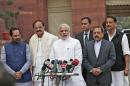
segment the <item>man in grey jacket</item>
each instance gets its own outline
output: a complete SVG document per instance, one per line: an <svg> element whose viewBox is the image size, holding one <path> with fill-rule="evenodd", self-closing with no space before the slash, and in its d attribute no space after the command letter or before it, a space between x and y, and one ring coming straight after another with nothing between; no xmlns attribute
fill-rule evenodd
<svg viewBox="0 0 130 86"><path fill-rule="evenodd" d="M111 86L112 79L111 74L111 67L114 63L116 58L114 46L112 42L102 39L104 35L104 31L102 27L96 26L95 28L94 26L93 32L93 36L94 40L92 41L87 42L86 45L86 46L83 53L83 64L85 68L87 71L87 76L86 74L87 82L87 86Z"/></svg>

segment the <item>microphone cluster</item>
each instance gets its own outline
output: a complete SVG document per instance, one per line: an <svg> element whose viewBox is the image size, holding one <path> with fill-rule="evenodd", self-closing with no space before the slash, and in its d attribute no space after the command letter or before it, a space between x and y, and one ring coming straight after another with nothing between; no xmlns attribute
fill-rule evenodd
<svg viewBox="0 0 130 86"><path fill-rule="evenodd" d="M59 60L55 59L55 60L46 59L44 62L43 67L42 65L41 73L35 76L43 77L42 78L43 80L45 76L66 76L79 75L76 73L75 75L73 72L74 68L79 64L79 60L77 59L70 59L69 61L63 60Z"/></svg>
<svg viewBox="0 0 130 86"><path fill-rule="evenodd" d="M79 64L79 60L77 59L70 59L69 61L63 60L57 60L57 59L50 61L50 59L47 59L47 63L46 61L44 62L46 65L47 70L48 69L53 73L72 73L76 65L77 66ZM43 72L45 69L42 69ZM48 62L49 61L51 62Z"/></svg>

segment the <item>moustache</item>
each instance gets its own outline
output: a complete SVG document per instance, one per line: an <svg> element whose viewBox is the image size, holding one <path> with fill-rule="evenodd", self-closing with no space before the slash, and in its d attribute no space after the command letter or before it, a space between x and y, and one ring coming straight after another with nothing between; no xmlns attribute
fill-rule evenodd
<svg viewBox="0 0 130 86"><path fill-rule="evenodd" d="M94 38L99 38L99 36L95 36Z"/></svg>
<svg viewBox="0 0 130 86"><path fill-rule="evenodd" d="M110 28L112 26L107 25L109 26L106 26L106 28Z"/></svg>
<svg viewBox="0 0 130 86"><path fill-rule="evenodd" d="M42 30L38 30L35 32L42 32Z"/></svg>

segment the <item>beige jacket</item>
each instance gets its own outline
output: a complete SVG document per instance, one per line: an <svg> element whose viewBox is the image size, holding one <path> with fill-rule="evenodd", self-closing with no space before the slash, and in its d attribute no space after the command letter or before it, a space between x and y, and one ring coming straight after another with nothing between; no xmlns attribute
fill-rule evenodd
<svg viewBox="0 0 130 86"><path fill-rule="evenodd" d="M48 57L49 59L49 56L53 42L59 38L45 31L44 34L41 39L42 41L42 51L44 52L44 56L43 60L47 59ZM29 44L31 51L33 59L33 66L35 66L35 59L37 54L38 42L38 37L35 33L30 39Z"/></svg>

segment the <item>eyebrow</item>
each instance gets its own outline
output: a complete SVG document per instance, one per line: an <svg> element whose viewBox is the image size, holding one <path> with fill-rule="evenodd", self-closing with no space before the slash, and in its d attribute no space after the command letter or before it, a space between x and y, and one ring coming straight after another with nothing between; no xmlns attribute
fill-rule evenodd
<svg viewBox="0 0 130 86"><path fill-rule="evenodd" d="M66 31L70 31L68 30L60 30L60 32Z"/></svg>

